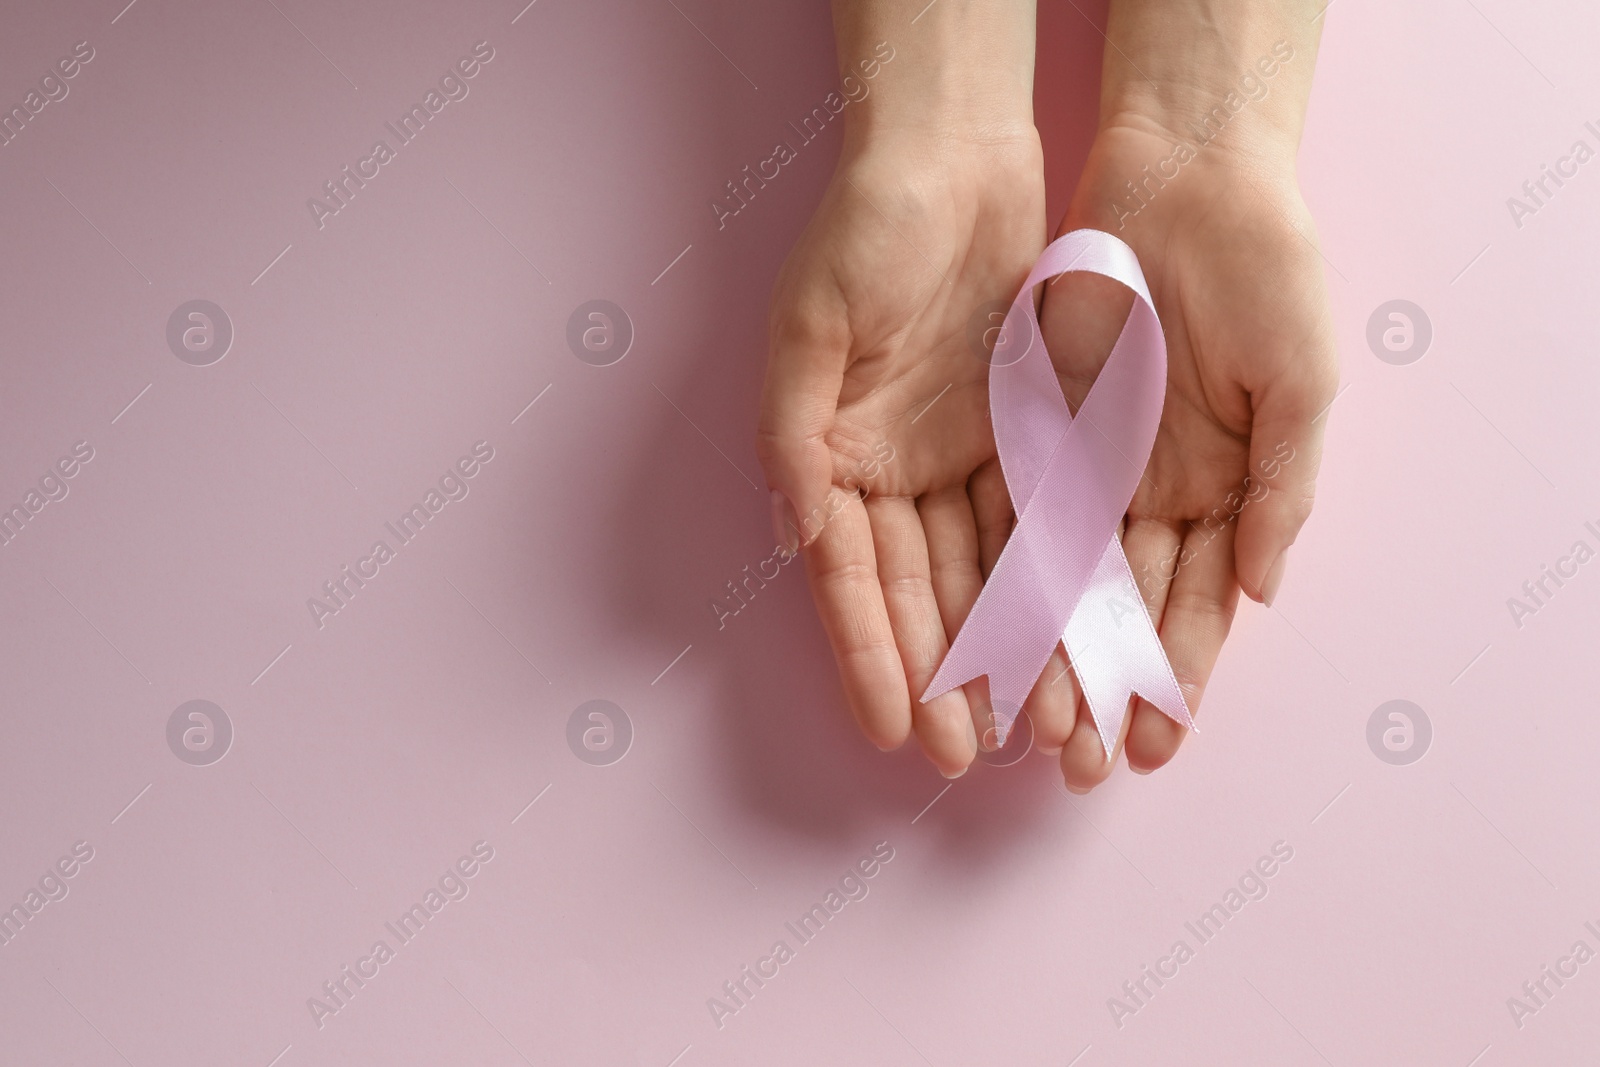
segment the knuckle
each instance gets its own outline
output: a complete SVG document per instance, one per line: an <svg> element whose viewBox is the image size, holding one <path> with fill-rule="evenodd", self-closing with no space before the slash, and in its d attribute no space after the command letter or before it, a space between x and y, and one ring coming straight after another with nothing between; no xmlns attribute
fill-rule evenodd
<svg viewBox="0 0 1600 1067"><path fill-rule="evenodd" d="M852 595L849 591L855 591L853 595L859 596L859 589L869 582L876 582L877 575L874 567L858 557L853 556L822 565L817 572L816 578L819 583L838 591L843 595Z"/></svg>
<svg viewBox="0 0 1600 1067"><path fill-rule="evenodd" d="M931 602L933 598L933 586L928 576L917 574L893 574L881 576L881 581L886 597L913 602Z"/></svg>
<svg viewBox="0 0 1600 1067"><path fill-rule="evenodd" d="M764 468L770 472L776 465L795 456L800 449L801 441L792 435L784 434L772 427L765 418L755 434L755 447L758 460Z"/></svg>
<svg viewBox="0 0 1600 1067"><path fill-rule="evenodd" d="M1212 659L1228 634L1234 615L1234 604L1200 591L1185 592L1175 589L1170 596L1166 614L1167 620L1179 620L1191 644L1202 649L1212 649ZM1185 674L1202 685L1209 672L1209 663L1203 666L1192 662L1173 663L1174 673L1182 683Z"/></svg>
<svg viewBox="0 0 1600 1067"><path fill-rule="evenodd" d="M770 328L770 338L774 356L780 357L789 352L823 349L839 349L848 346L849 334L846 322L836 311L814 301L785 301L775 306Z"/></svg>
<svg viewBox="0 0 1600 1067"><path fill-rule="evenodd" d="M1206 680L1191 670L1181 670L1174 669L1174 677L1186 704L1192 715L1197 711L1204 693Z"/></svg>
<svg viewBox="0 0 1600 1067"><path fill-rule="evenodd" d="M1313 511L1315 494L1312 486L1307 486L1303 491L1295 495L1289 508L1290 515L1296 530L1307 521Z"/></svg>

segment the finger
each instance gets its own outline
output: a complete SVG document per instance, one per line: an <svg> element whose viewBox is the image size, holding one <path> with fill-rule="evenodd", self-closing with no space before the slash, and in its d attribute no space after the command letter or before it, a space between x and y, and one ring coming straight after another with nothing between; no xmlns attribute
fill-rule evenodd
<svg viewBox="0 0 1600 1067"><path fill-rule="evenodd" d="M1310 354L1292 377L1286 374L1251 398L1254 408L1251 430L1249 469L1245 480L1234 559L1240 584L1251 598L1270 605L1283 578L1287 552L1311 512L1316 478L1321 459L1325 415L1336 394L1337 372L1330 344Z"/></svg>
<svg viewBox="0 0 1600 1067"><path fill-rule="evenodd" d="M1060 752L1073 731L1077 713L1077 706L1081 696L1075 676L1069 668L1064 650L1058 641L1024 705L1034 727L1036 747L1048 756Z"/></svg>
<svg viewBox="0 0 1600 1067"><path fill-rule="evenodd" d="M964 622L983 585L979 559L979 539L971 502L964 487L956 486L925 494L916 501L925 534L934 594L946 637L953 638ZM993 717L986 680L980 679L963 686L980 749L991 750L995 747Z"/></svg>
<svg viewBox="0 0 1600 1067"><path fill-rule="evenodd" d="M1183 541L1183 523L1144 518L1129 522L1123 537L1124 552L1146 608L1158 630ZM1088 704L1080 696L1071 733L1062 751L1061 764L1063 775L1069 786L1086 791L1103 782L1115 768L1116 751L1108 758ZM1132 714L1123 716L1121 736L1126 738Z"/></svg>
<svg viewBox="0 0 1600 1067"><path fill-rule="evenodd" d="M778 544L793 548L810 542L828 521L826 508L832 483L832 460L826 438L834 420L849 351L850 335L842 300L837 291L820 282L801 281L781 283L772 311L770 350L764 384L756 442L758 455L772 494L774 533Z"/></svg>
<svg viewBox="0 0 1600 1067"><path fill-rule="evenodd" d="M846 699L864 735L881 749L893 749L904 743L912 727L906 678L879 584L872 532L865 506L857 496L835 488L822 506L829 518L804 554L811 591L838 664Z"/></svg>
<svg viewBox="0 0 1600 1067"><path fill-rule="evenodd" d="M999 460L995 458L980 466L969 479L967 488L978 533L980 572L986 580L1009 537L1013 522L1012 505Z"/></svg>
<svg viewBox="0 0 1600 1067"><path fill-rule="evenodd" d="M912 728L929 758L946 778L957 777L966 770L977 752L977 736L965 694L959 687L925 703L918 699L930 682L948 646L932 583L928 544L915 503L910 497L870 497L865 503L885 606L901 658L904 684L909 686L908 697Z"/></svg>
<svg viewBox="0 0 1600 1067"><path fill-rule="evenodd" d="M1145 605L1158 630L1177 565L1186 526L1180 522L1148 518L1130 521L1123 541L1124 553Z"/></svg>
<svg viewBox="0 0 1600 1067"><path fill-rule="evenodd" d="M1124 715L1117 740L1108 758L1104 746L1087 701L1082 698L1080 690L1078 703L1076 724L1061 753L1059 762L1065 784L1069 790L1080 794L1087 793L1107 779L1115 768L1118 755L1122 752L1133 718L1132 714Z"/></svg>
<svg viewBox="0 0 1600 1067"><path fill-rule="evenodd" d="M1204 691L1229 629L1237 606L1239 589L1234 567L1234 525L1230 523L1214 534L1191 527L1186 535L1159 629L1161 642L1191 714L1198 714ZM1145 774L1167 762L1174 755L1188 730L1145 701L1139 699L1134 710L1125 750L1130 768Z"/></svg>

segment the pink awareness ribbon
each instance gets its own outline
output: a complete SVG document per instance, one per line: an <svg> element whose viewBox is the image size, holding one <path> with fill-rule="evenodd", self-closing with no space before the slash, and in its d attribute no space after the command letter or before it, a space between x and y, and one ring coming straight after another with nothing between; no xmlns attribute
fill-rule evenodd
<svg viewBox="0 0 1600 1067"><path fill-rule="evenodd" d="M989 371L990 408L999 458L1017 518L1009 539L971 611L922 698L926 702L981 675L988 675L998 743L1002 744L1058 641L1065 645L1109 760L1134 693L1191 730L1193 721L1122 550L1118 529L1148 462L1163 408L1167 365L1164 335L1133 249L1109 233L1084 228L1061 236L1044 250L1009 309ZM1071 414L1041 336L1032 294L1037 283L1071 271L1090 271L1122 283L1137 296L1115 346L1075 417Z"/></svg>

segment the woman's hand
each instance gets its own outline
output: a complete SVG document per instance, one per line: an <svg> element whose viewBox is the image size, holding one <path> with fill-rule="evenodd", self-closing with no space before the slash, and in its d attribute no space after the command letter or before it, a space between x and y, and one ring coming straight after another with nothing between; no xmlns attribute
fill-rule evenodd
<svg viewBox="0 0 1600 1067"><path fill-rule="evenodd" d="M864 105L850 105L844 153L821 205L788 259L776 286L758 448L772 494L779 543L802 543L813 595L837 659L845 695L864 734L882 749L898 747L913 731L939 772L953 778L967 769L991 720L983 681L923 705L918 701L975 598L1009 530L1010 509L987 418L987 363L972 337L984 331L983 305L1009 302L1043 246L1045 233L1042 155L1031 112L1033 7L1012 3L977 12L933 9L917 27L920 52L902 43ZM916 8L893 4L840 5L841 66L885 29L858 26L863 10L902 7L906 26ZM976 56L986 69L967 71Z"/></svg>
<svg viewBox="0 0 1600 1067"><path fill-rule="evenodd" d="M1315 234L1295 181L1294 158L1316 37L1272 40L1276 27L1254 24L1257 46L1243 29L1179 33L1166 21L1148 32L1138 22L1164 5L1124 0L1131 13L1112 10L1112 40L1121 39L1124 63L1108 48L1107 96L1100 130L1061 232L1087 226L1117 234L1137 252L1161 319L1168 348L1168 390L1152 457L1127 514L1123 546L1191 711L1196 711L1232 619L1239 591L1270 605L1285 572L1286 553L1311 509L1325 415L1335 396L1337 369L1334 337ZM1119 285L1097 276L1074 274L1046 286L1040 326L1070 403L1080 404L1124 322L1132 297ZM1036 690L1029 706L1041 748L1063 745L1062 768L1068 787L1084 792L1110 774L1097 733L1080 696L1064 685ZM1123 726L1129 767L1146 773L1171 759L1185 731L1150 705L1140 701ZM1228 109L1206 142L1199 121L1214 104ZM1221 5L1249 10L1255 0Z"/></svg>

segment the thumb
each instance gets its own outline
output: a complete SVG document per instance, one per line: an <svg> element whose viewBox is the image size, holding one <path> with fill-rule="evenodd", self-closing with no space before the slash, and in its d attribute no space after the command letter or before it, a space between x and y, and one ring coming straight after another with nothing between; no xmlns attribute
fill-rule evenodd
<svg viewBox="0 0 1600 1067"><path fill-rule="evenodd" d="M1312 509L1327 412L1335 395L1336 371L1325 374L1309 375L1297 382L1278 381L1261 395L1252 421L1249 466L1235 544L1235 566L1241 588L1249 597L1270 606L1286 571L1287 553Z"/></svg>
<svg viewBox="0 0 1600 1067"><path fill-rule="evenodd" d="M777 544L793 551L815 539L828 513L826 502L832 484L833 464L826 436L833 425L849 349L849 329L842 302L811 301L806 308L780 297L773 310L769 359L763 389L756 449L772 495L773 523Z"/></svg>

